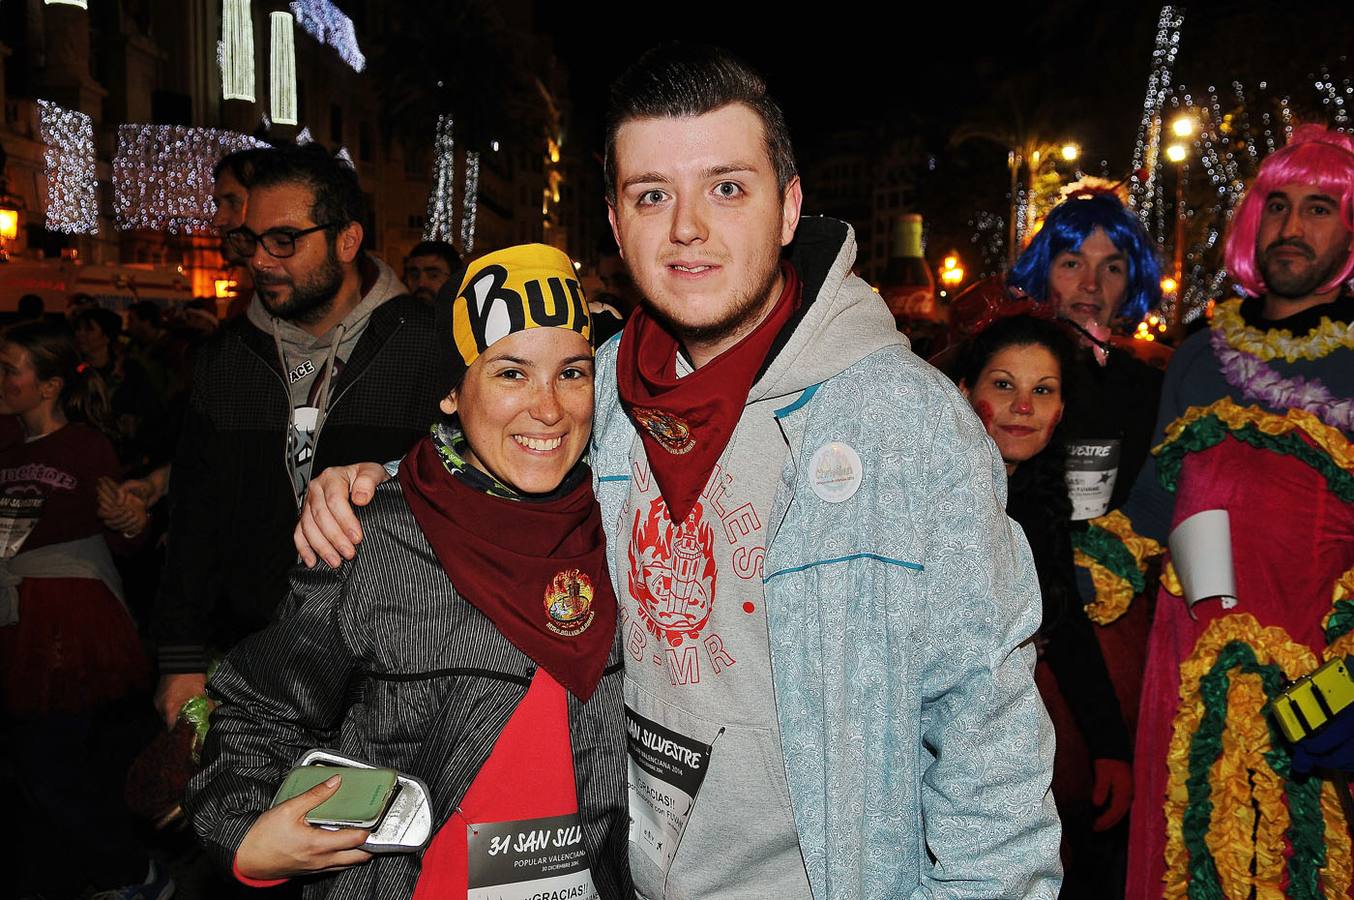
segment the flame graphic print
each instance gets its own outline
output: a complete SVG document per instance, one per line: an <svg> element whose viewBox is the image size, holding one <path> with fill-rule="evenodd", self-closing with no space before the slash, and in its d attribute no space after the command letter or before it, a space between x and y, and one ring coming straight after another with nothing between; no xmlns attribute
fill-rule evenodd
<svg viewBox="0 0 1354 900"><path fill-rule="evenodd" d="M699 500L679 527L672 525L665 502L659 496L649 504L647 516L642 509L636 510L629 551L629 592L636 601L641 618L650 632L673 647L679 646L686 637L696 641L709 619L714 597L716 570L713 528L704 518L703 505Z"/></svg>

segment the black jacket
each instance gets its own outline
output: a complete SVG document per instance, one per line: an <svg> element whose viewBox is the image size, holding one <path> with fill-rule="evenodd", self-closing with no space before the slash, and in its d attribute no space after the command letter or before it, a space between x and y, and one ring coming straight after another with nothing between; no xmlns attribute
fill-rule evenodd
<svg viewBox="0 0 1354 900"><path fill-rule="evenodd" d="M397 479L379 486L370 505L357 511L365 535L356 557L338 570L296 568L277 623L237 645L213 675L209 690L219 701L203 753L203 768L190 783L185 804L197 833L219 863L228 869L248 828L267 806L291 765L304 751L320 746L424 779L432 796L435 831L453 814L530 684L535 666L479 610L457 595L409 509ZM603 898L633 897L627 858L628 828L626 758L619 628L601 681L586 705L568 694L568 716L581 823L594 883ZM306 898L409 898L420 874L419 855L389 854L340 873L308 879Z"/></svg>
<svg viewBox="0 0 1354 900"><path fill-rule="evenodd" d="M297 519L296 499L286 461L290 406L288 385L272 338L241 316L224 325L197 353L191 394L171 474L169 546L154 626L162 672L203 672L207 647L224 650L267 624L287 589L287 572L297 560L291 535ZM332 388L329 411L318 436L313 471L354 462L398 459L426 432L438 414L437 405L447 388L439 382L432 309L411 297L394 297L374 310L364 332Z"/></svg>
<svg viewBox="0 0 1354 900"><path fill-rule="evenodd" d="M1062 429L1067 439L1117 439L1121 442L1119 467L1108 509L1119 509L1125 501L1150 450L1158 405L1165 373L1142 362L1125 351L1115 349L1110 352L1106 366L1099 366L1087 352L1082 352L1080 362L1069 379Z"/></svg>

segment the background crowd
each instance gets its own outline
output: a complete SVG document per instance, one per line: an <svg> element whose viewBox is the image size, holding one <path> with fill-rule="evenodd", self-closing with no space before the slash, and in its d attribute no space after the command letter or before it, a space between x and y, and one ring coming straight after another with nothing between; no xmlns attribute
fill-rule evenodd
<svg viewBox="0 0 1354 900"><path fill-rule="evenodd" d="M1134 332L1163 299L1160 250L1114 184L1081 185L1050 210L1008 269L948 300L943 323L918 327L913 346L958 387L1005 466L1005 508L1031 550L1042 601L1034 679L1057 734L1051 789L1061 823L1064 897L1152 896L1205 881L1222 894L1345 894L1354 878L1344 814L1331 780L1312 777L1258 715L1284 685L1345 648L1350 597L1350 370L1354 142L1342 131L1309 124L1264 164L1228 235L1228 265L1242 293L1148 343ZM479 354L452 322L456 293L487 257L515 278L499 247L479 247L465 258L447 241L421 241L401 259L382 259L364 233L366 194L352 161L314 141L226 153L213 168L214 228L240 291L235 302L132 303L119 313L80 293L56 311L25 295L0 338L0 692L6 729L4 769L24 812L0 828L5 844L19 849L13 896L57 898L111 889L116 897L219 896L297 888L247 877L229 854L211 868L186 824L182 798L208 723L207 680L231 649L272 622L285 597L296 560L325 555L313 520L292 536L312 482L329 467L398 459L429 431ZM613 246L599 269L604 290L585 297L562 259L555 311L576 303L575 339L605 346L644 302ZM1232 511L1230 587L1198 592L1199 558L1175 538L1186 519L1223 508ZM434 431L437 453L483 494L508 490L465 467L463 437ZM205 840L216 857L240 844L229 814ZM234 657L216 685L240 691L244 657ZM1319 614L1285 600L1291 590L1318 598ZM580 487L563 472L540 493ZM893 325L905 333L915 322L897 313Z"/></svg>

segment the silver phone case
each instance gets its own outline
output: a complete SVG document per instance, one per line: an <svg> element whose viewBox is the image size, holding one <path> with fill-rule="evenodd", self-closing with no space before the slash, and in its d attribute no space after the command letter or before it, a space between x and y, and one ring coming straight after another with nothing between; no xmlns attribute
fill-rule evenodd
<svg viewBox="0 0 1354 900"><path fill-rule="evenodd" d="M371 830L368 840L360 848L375 853L413 852L422 849L430 839L432 831L432 814L428 788L420 779L397 772L398 791L380 822ZM377 768L371 764L326 749L316 748L306 752L296 761L297 766L322 764L360 768Z"/></svg>

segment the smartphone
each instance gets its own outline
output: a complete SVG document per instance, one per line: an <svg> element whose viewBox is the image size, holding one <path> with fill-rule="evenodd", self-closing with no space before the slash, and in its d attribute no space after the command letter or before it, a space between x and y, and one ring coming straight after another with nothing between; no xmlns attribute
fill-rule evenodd
<svg viewBox="0 0 1354 900"><path fill-rule="evenodd" d="M320 765L304 765L291 770L273 800L274 806L305 792L336 774L342 778L340 787L332 796L306 814L306 820L312 825L363 828L371 828L379 822L393 800L398 788L397 774L393 769L339 767Z"/></svg>

